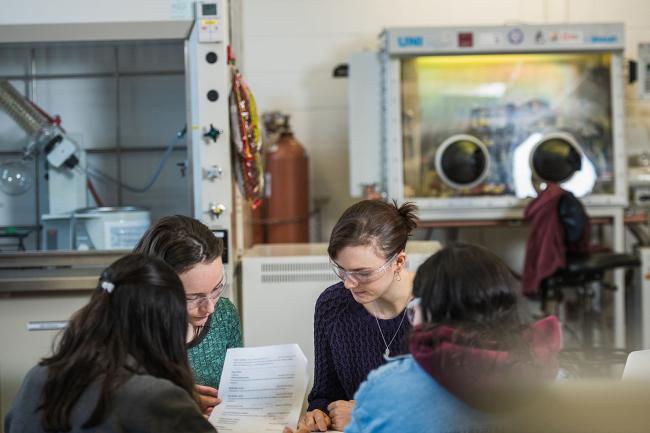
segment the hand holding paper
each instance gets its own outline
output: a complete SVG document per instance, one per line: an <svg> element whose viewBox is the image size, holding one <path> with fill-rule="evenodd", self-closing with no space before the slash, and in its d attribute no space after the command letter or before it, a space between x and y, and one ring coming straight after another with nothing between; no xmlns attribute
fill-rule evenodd
<svg viewBox="0 0 650 433"><path fill-rule="evenodd" d="M219 398L223 401L213 411L209 420L220 432L257 433L269 432L280 433L285 426L296 426L297 424L308 382L307 367L307 360L297 344L228 349L226 356L219 389Z"/></svg>
<svg viewBox="0 0 650 433"><path fill-rule="evenodd" d="M213 410L214 406L218 405L221 401L218 397L218 390L214 388L207 386L196 384L195 386L195 390L199 397L200 406L203 413L205 417L209 417L209 416Z"/></svg>

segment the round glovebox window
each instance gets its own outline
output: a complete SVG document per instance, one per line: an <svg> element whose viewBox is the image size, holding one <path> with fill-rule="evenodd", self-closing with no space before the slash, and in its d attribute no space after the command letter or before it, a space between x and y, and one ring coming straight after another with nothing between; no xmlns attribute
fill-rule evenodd
<svg viewBox="0 0 650 433"><path fill-rule="evenodd" d="M569 180L575 173L581 169L581 159L582 153L580 147L572 136L566 133L553 133L545 136L536 144L531 153L530 163L531 169L538 178L546 182L560 183Z"/></svg>
<svg viewBox="0 0 650 433"><path fill-rule="evenodd" d="M444 183L456 189L470 188L479 184L484 180L488 173L490 163L488 151L484 143L475 137L470 135L460 134L449 137L437 149L435 162L437 173Z"/></svg>

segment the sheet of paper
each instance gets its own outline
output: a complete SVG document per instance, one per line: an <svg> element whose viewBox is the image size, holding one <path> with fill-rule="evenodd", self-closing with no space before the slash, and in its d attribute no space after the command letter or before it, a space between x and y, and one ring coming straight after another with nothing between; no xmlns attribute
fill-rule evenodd
<svg viewBox="0 0 650 433"><path fill-rule="evenodd" d="M284 345L244 348L228 349L226 355L219 388L219 396L222 401L213 411L209 420L220 432L255 433L271 432L280 433L285 426L296 427L308 383L307 359L297 344Z"/></svg>

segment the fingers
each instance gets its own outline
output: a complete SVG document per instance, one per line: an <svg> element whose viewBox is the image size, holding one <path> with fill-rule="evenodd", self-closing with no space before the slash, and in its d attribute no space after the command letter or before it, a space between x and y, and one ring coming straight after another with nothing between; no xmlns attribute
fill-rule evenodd
<svg viewBox="0 0 650 433"><path fill-rule="evenodd" d="M310 430L304 427L300 427L300 425L295 432L290 427L286 427L283 429L283 433L310 433Z"/></svg>
<svg viewBox="0 0 650 433"><path fill-rule="evenodd" d="M211 387L203 385L195 384L195 389L197 393L201 395L217 397L218 395L218 389Z"/></svg>
<svg viewBox="0 0 650 433"><path fill-rule="evenodd" d="M326 415L326 414L319 410L318 409L314 415L314 418L316 425L320 431L324 432L327 431L331 423L330 417Z"/></svg>
<svg viewBox="0 0 650 433"><path fill-rule="evenodd" d="M214 407L215 406L221 403L221 399L218 398L218 390L214 388L207 386L195 384L195 390L197 393L201 410L204 416L209 417Z"/></svg>
<svg viewBox="0 0 650 433"><path fill-rule="evenodd" d="M221 402L221 399L220 399L216 397L203 395L199 394L199 398L202 409L203 408L213 407L217 405Z"/></svg>
<svg viewBox="0 0 650 433"><path fill-rule="evenodd" d="M301 418L298 425L299 429L303 429L306 431L320 431L324 432L328 430L331 424L331 421L329 416L320 410L316 409L304 414Z"/></svg>
<svg viewBox="0 0 650 433"><path fill-rule="evenodd" d="M298 428L304 428L308 430L308 431L312 431L316 429L316 424L314 418L314 412L316 411L309 411L304 414L300 419L298 424Z"/></svg>
<svg viewBox="0 0 650 433"><path fill-rule="evenodd" d="M328 406L329 415L331 420L330 424L333 429L343 431L345 427L350 421L351 413L354 406L354 401L348 401L340 400L330 403Z"/></svg>

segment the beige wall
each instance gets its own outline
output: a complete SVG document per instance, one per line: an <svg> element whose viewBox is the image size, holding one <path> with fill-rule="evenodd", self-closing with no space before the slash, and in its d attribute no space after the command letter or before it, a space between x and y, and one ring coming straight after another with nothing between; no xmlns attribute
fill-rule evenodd
<svg viewBox="0 0 650 433"><path fill-rule="evenodd" d="M141 0L135 1L123 0L114 0L110 2L79 0L58 0L54 2L47 0L1 0L2 12L0 16L0 24L9 24L13 25L51 23L79 23L102 22L153 21L160 21L172 19L191 18L192 9L188 6L191 2L184 0Z"/></svg>
<svg viewBox="0 0 650 433"><path fill-rule="evenodd" d="M650 41L650 3L646 0L625 0L602 2L591 0L414 0L399 3L392 0L243 0L243 57L240 62L261 110L281 109L291 114L296 137L307 147L310 159L312 197L330 197L324 213L323 237L327 240L331 228L342 211L353 201L348 192L347 117L347 83L345 79L333 79L330 73L337 64L346 62L351 52L377 48L377 35L384 26L496 25L510 23L608 22L623 22L626 26L626 57L636 58L638 41ZM650 148L650 103L637 103L634 88L627 90L627 121L628 151L635 153Z"/></svg>

